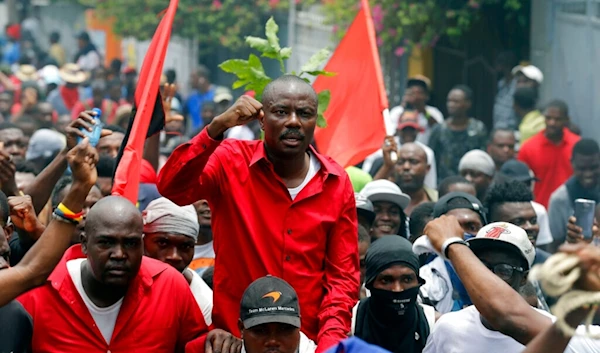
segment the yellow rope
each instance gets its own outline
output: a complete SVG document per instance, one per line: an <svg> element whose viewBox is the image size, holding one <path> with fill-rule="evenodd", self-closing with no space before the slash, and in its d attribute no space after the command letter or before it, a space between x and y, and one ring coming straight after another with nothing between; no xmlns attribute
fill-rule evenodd
<svg viewBox="0 0 600 353"><path fill-rule="evenodd" d="M552 296L561 296L557 303L552 309L553 314L557 317L557 327L567 336L572 336L576 335L576 328L569 326L565 319L568 314L580 308L591 308L584 323L586 329L583 335L595 339L600 339L600 334L592 334L589 327L600 302L600 292L590 292L578 290L571 290L574 283L578 280L581 275L581 269L578 267L580 259L576 256L563 253L557 253L546 260L545 264L533 266L529 278L539 281L540 285L546 293Z"/></svg>

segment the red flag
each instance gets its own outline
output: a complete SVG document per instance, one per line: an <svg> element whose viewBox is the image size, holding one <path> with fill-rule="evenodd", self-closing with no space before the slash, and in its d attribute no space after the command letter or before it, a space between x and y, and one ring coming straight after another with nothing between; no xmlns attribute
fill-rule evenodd
<svg viewBox="0 0 600 353"><path fill-rule="evenodd" d="M135 100L137 109L129 137L122 152L122 156L115 172L112 194L123 196L135 204L137 203L140 174L144 145L149 126L152 118L159 89L160 80L167 48L169 42L173 20L178 6L178 0L171 0L169 6L154 35L143 62L135 94Z"/></svg>
<svg viewBox="0 0 600 353"><path fill-rule="evenodd" d="M361 0L361 8L347 32L324 69L337 74L332 77L319 76L313 85L317 93L328 88L331 93L331 100L325 115L328 126L315 132L315 141L320 152L333 158L336 162L345 167L355 165L380 148L386 135L383 112L388 106L376 42L376 36L368 1Z"/></svg>

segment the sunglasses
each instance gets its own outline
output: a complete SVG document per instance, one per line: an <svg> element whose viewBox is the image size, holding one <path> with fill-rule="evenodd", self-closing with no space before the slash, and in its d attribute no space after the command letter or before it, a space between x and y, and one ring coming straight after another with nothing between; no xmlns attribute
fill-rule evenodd
<svg viewBox="0 0 600 353"><path fill-rule="evenodd" d="M510 280L516 272L523 273L524 269L522 267L518 267L512 266L508 264L497 264L492 266L492 265L485 264L487 268L491 270L491 271L502 279L505 280Z"/></svg>

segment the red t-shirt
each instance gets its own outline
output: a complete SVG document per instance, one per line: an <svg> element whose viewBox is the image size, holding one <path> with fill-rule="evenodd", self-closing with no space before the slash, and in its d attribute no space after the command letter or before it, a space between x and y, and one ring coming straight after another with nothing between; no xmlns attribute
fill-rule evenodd
<svg viewBox="0 0 600 353"><path fill-rule="evenodd" d="M33 352L83 352L87 353L126 352L143 352L164 353L183 352L187 343L203 334L208 330L201 312L184 277L169 265L150 258L144 257L138 274L131 284L125 297L119 312L110 344L107 344L73 282L68 272L66 264L69 260L85 257L81 251L81 245L75 245L69 248L45 284L22 295L18 299L32 317L34 328L32 347Z"/></svg>
<svg viewBox="0 0 600 353"><path fill-rule="evenodd" d="M580 136L576 135L566 128L563 129L563 139L559 144L555 144L545 136L545 129L531 138L521 147L517 158L528 165L535 175L535 176L541 180L535 183L534 191L535 201L548 208L549 201L551 194L569 178L573 173L571 162L572 149L576 143L580 140Z"/></svg>

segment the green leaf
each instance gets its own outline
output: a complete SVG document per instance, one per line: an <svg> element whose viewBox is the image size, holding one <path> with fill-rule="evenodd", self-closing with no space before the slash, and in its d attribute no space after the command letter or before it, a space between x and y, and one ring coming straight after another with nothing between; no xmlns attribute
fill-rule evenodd
<svg viewBox="0 0 600 353"><path fill-rule="evenodd" d="M290 58L292 53L292 49L288 47L287 47L280 49L280 54L281 58L285 60Z"/></svg>
<svg viewBox="0 0 600 353"><path fill-rule="evenodd" d="M267 40L262 38L250 36L246 37L246 43L252 48L262 53L263 54L269 52L273 52L273 49Z"/></svg>
<svg viewBox="0 0 600 353"><path fill-rule="evenodd" d="M258 70L264 71L262 64L260 60L256 55L252 54L250 54L249 57L248 64L250 68L254 68Z"/></svg>
<svg viewBox="0 0 600 353"><path fill-rule="evenodd" d="M309 61L302 66L301 71L308 72L316 71L320 69L321 65L325 62L331 53L328 49L325 48L323 49L313 55L309 60Z"/></svg>
<svg viewBox="0 0 600 353"><path fill-rule="evenodd" d="M250 81L244 80L237 80L232 84L232 88L235 89L237 89L243 87L249 83L250 83Z"/></svg>
<svg viewBox="0 0 600 353"><path fill-rule="evenodd" d="M270 17L266 24L265 31L266 36L269 44L274 51L279 52L280 48L279 39L277 35L279 28L279 27L273 18L274 17Z"/></svg>
<svg viewBox="0 0 600 353"><path fill-rule="evenodd" d="M315 71L309 71L304 73L314 76L321 76L332 77L337 75L337 73L322 70L319 70Z"/></svg>
<svg viewBox="0 0 600 353"><path fill-rule="evenodd" d="M317 125L318 127L323 128L327 127L327 123L325 117L324 118L324 113L327 109L329 105L331 97L331 92L328 90L324 90L318 93L318 110Z"/></svg>
<svg viewBox="0 0 600 353"><path fill-rule="evenodd" d="M224 71L228 73L235 73L247 71L248 61L240 59L230 59L220 64L219 67Z"/></svg>

